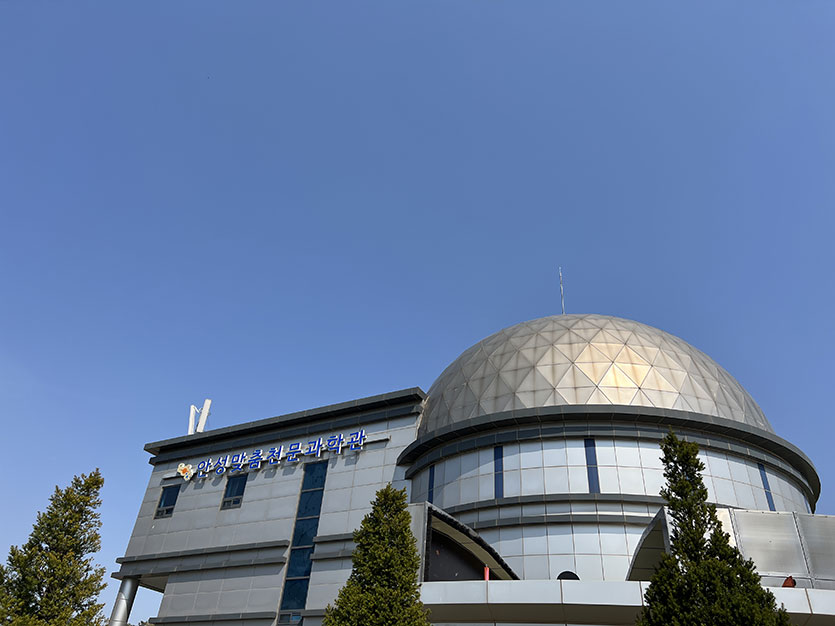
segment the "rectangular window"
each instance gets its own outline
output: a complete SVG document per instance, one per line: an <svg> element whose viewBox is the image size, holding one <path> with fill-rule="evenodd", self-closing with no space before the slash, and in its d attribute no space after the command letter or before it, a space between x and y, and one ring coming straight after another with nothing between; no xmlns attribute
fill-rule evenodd
<svg viewBox="0 0 835 626"><path fill-rule="evenodd" d="M327 470L327 461L304 464L301 490L299 499L291 548L280 606L278 624L300 624L302 619L299 611L305 609L312 565L313 544L318 528Z"/></svg>
<svg viewBox="0 0 835 626"><path fill-rule="evenodd" d="M224 496L221 505L221 510L236 508L240 508L247 480L247 475L241 475L239 476L229 477L227 481Z"/></svg>
<svg viewBox="0 0 835 626"><path fill-rule="evenodd" d="M759 470L761 479L770 511L776 511L773 498L770 488L766 471L762 463L758 463Z"/></svg>
<svg viewBox="0 0 835 626"><path fill-rule="evenodd" d="M434 486L435 472L435 468L434 464L429 467L428 488L428 495L427 499L429 503L433 503L434 499Z"/></svg>
<svg viewBox="0 0 835 626"><path fill-rule="evenodd" d="M292 549L287 570L287 578L306 577L310 575L312 563L311 558L313 551L313 547L307 547L303 548L296 548Z"/></svg>
<svg viewBox="0 0 835 626"><path fill-rule="evenodd" d="M285 583L280 611L291 610L300 610L305 608L306 601L309 582L309 578L288 579Z"/></svg>
<svg viewBox="0 0 835 626"><path fill-rule="evenodd" d="M323 496L323 489L318 489L312 491L302 492L299 502L297 512L297 518L317 517L320 513Z"/></svg>
<svg viewBox="0 0 835 626"><path fill-rule="evenodd" d="M600 487L599 474L597 464L596 448L594 439L588 438L584 440L589 489L589 493L600 493Z"/></svg>
<svg viewBox="0 0 835 626"><path fill-rule="evenodd" d="M173 513L180 489L180 485L170 485L163 488L162 492L155 515L155 518L159 518L170 517Z"/></svg>
<svg viewBox="0 0 835 626"><path fill-rule="evenodd" d="M503 446L496 446L494 449L494 498L498 499L503 498Z"/></svg>

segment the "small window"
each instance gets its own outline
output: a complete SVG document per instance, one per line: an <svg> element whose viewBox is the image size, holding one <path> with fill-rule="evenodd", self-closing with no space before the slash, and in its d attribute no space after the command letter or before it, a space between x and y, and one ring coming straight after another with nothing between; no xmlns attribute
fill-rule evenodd
<svg viewBox="0 0 835 626"><path fill-rule="evenodd" d="M285 581L284 591L281 603L281 611L287 611L300 610L305 608L307 594L310 578L301 578L299 579L290 579Z"/></svg>
<svg viewBox="0 0 835 626"><path fill-rule="evenodd" d="M294 548L291 553L287 570L286 578L293 578L306 577L310 576L312 565L311 557L313 552L313 547L308 548Z"/></svg>
<svg viewBox="0 0 835 626"><path fill-rule="evenodd" d="M319 517L297 520L295 526L292 544L295 547L304 547L313 545L313 540L316 535L318 529Z"/></svg>
<svg viewBox="0 0 835 626"><path fill-rule="evenodd" d="M326 474L327 472L327 461L323 462L311 463L305 465L303 478L302 491L305 491L313 489L320 489L324 488Z"/></svg>
<svg viewBox="0 0 835 626"><path fill-rule="evenodd" d="M302 492L301 494L297 511L297 518L318 517L320 513L323 496L323 490L314 490L316 491Z"/></svg>
<svg viewBox="0 0 835 626"><path fill-rule="evenodd" d="M180 485L170 485L163 488L156 512L155 518L159 518L170 517L173 513L180 489Z"/></svg>
<svg viewBox="0 0 835 626"><path fill-rule="evenodd" d="M240 508L247 480L247 475L238 476L230 477L227 482L223 499L221 506L221 510L236 508Z"/></svg>

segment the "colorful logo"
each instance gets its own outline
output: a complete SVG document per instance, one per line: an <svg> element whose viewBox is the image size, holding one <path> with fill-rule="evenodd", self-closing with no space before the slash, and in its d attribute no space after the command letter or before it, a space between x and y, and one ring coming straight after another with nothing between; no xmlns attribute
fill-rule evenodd
<svg viewBox="0 0 835 626"><path fill-rule="evenodd" d="M192 477L194 473L193 467L191 464L185 465L187 464L180 463L177 469L177 473L183 477L185 481L189 481Z"/></svg>

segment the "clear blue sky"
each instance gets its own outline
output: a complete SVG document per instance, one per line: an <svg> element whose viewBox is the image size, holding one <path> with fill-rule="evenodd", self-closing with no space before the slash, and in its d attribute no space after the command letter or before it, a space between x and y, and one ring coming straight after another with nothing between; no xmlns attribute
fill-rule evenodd
<svg viewBox="0 0 835 626"><path fill-rule="evenodd" d="M0 553L24 540L54 486L99 466L105 476L101 562L112 572L128 540L150 470L143 443L185 434L188 404L214 398L210 426L217 427L418 385L425 389L464 348L504 326L560 310L556 266L564 266L568 312L598 312L636 319L683 337L725 366L756 398L780 435L801 447L815 462L824 484L818 512L835 514L833 439L833 235L835 228L835 2L599 2L592 1L200 2L6 2L0 5L0 400L7 514L0 518ZM159 596L147 591L137 601L134 620L155 614ZM110 610L116 586L104 592Z"/></svg>

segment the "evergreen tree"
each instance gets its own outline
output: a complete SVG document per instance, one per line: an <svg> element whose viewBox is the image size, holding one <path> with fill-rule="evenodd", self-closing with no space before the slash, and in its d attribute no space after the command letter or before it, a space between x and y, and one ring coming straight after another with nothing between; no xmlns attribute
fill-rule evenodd
<svg viewBox="0 0 835 626"><path fill-rule="evenodd" d="M662 442L664 473L667 483L661 494L666 500L672 523L669 554L664 554L645 595L645 607L637 622L638 626L735 626L739 625L762 626L788 626L790 622L785 608L777 609L774 595L760 585L760 578L751 559L745 560L737 548L732 546L717 517L715 506L707 502L708 493L701 476L705 466L698 458L698 445L678 439L671 431Z"/></svg>
<svg viewBox="0 0 835 626"><path fill-rule="evenodd" d="M356 546L352 557L353 569L349 579L339 593L335 605L327 608L323 626L428 626L427 612L420 601L420 592L417 577L420 561L416 546L416 540L410 529L411 516L408 512L405 490L396 490L389 484L377 493L370 512L354 535Z"/></svg>
<svg viewBox="0 0 835 626"><path fill-rule="evenodd" d="M45 512L39 512L28 541L21 547L11 546L6 567L0 565L0 624L7 626L99 626L105 621L101 612L103 605L96 601L103 587L104 568L94 566L92 554L100 549L100 516L96 509L101 503L99 495L104 480L97 469L92 474L74 477L70 485L63 490L56 487Z"/></svg>

